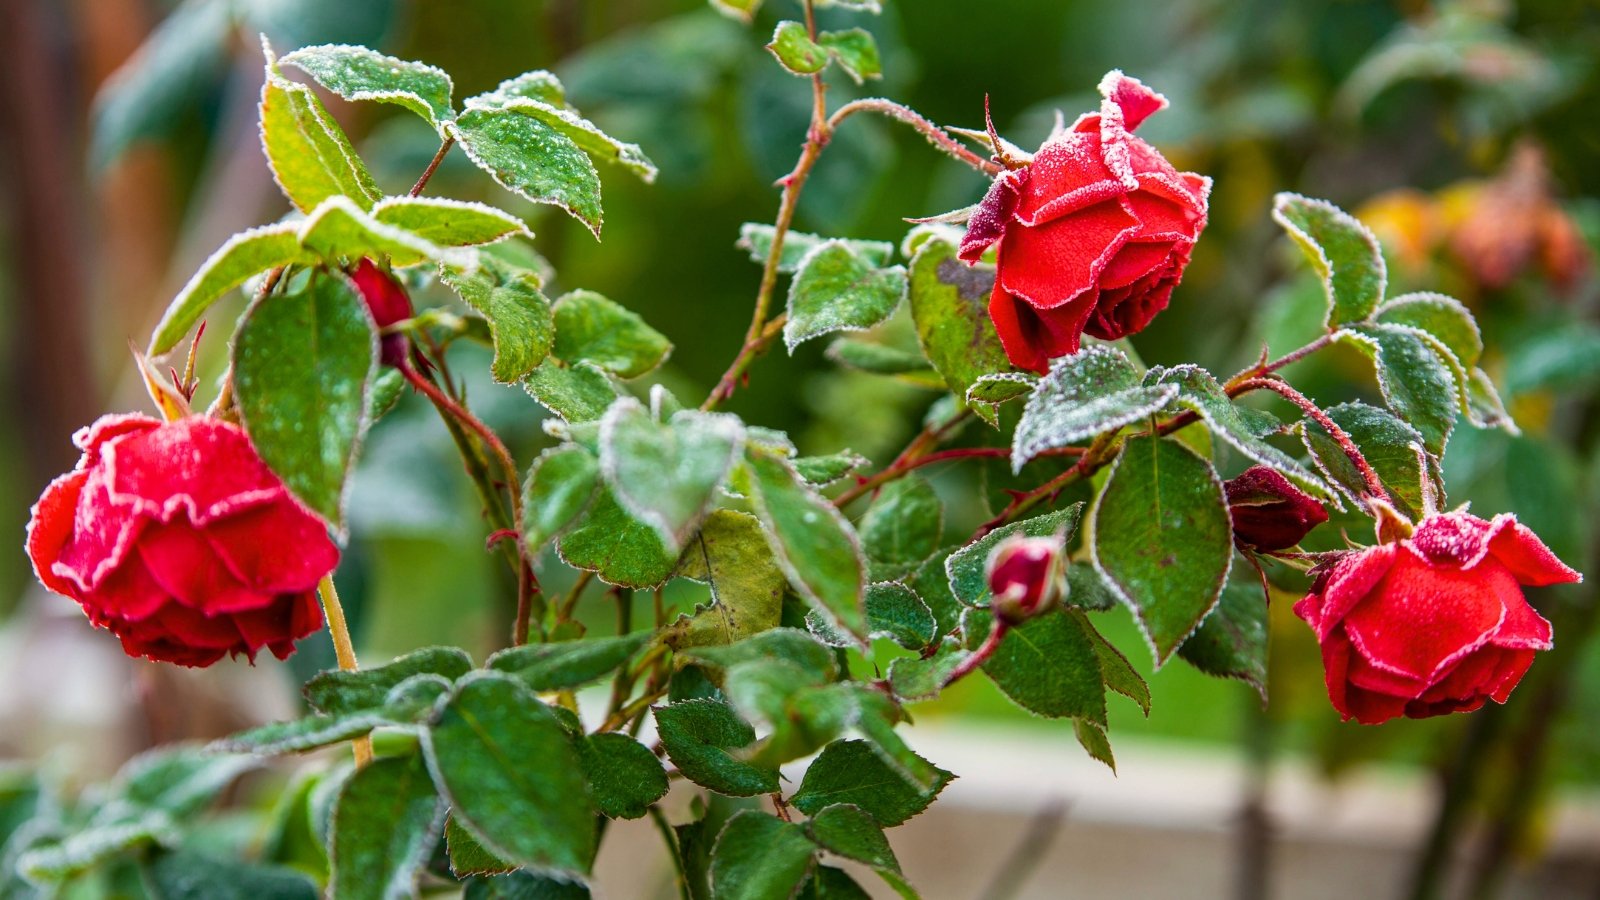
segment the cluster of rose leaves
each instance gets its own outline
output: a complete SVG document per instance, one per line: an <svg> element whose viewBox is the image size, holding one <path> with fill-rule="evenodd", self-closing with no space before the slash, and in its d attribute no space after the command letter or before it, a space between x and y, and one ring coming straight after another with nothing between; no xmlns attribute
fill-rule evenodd
<svg viewBox="0 0 1600 900"><path fill-rule="evenodd" d="M1016 467L1056 454L1077 457L1030 505L1105 464L1113 469L1093 507L1083 554L1068 551L1081 504L1017 523L1004 513L953 553L880 554L817 490L860 464L849 456L798 458L786 437L710 411L687 410L658 387L645 406L617 387L662 362L667 342L622 307L587 291L545 300L546 273L511 248L528 232L516 216L484 206L417 196L383 198L314 93L281 74L290 65L345 98L405 105L514 193L561 207L600 233L597 158L652 178L650 160L578 115L548 72L527 73L454 109L445 73L359 48L322 46L269 60L261 110L267 161L302 218L240 234L202 267L157 328L148 353L169 353L218 297L247 284L257 296L237 331L228 384L209 412L194 411L193 369L164 381L144 355L138 361L162 416L108 415L79 433L80 465L51 484L34 508L26 545L40 581L120 639L127 654L196 667L266 648L281 659L321 626L343 535L342 492L363 429L406 384L435 402L485 486L488 511L515 540L510 557L536 637L549 638L532 560L553 539L567 562L620 587L654 587L674 574L711 584L711 602L656 632L513 647L478 671L459 651L425 651L381 668L324 675L307 689L318 715L239 736L229 748L284 753L356 739L382 726L420 727L422 748L372 761L340 791L346 820L385 795L405 798L404 858L358 862L364 825L333 825L335 896L361 896L357 876L415 875L443 829L456 876L523 870L579 876L593 859L593 815L644 816L667 786L655 755L614 729L634 722L669 690L657 683L592 733L533 693L568 690L616 671L622 698L662 660L709 677L708 691L656 709L666 753L688 778L727 795L777 794L776 764L826 748L794 799L808 823L741 813L714 835L712 884L741 884L740 854L773 844L774 866L794 861L804 879L846 878L814 862L822 850L866 862L903 887L880 830L923 808L948 778L893 736L898 707L982 668L1020 705L1052 715L1032 694L1039 668L1068 661L1007 656L1007 632L1048 621L1088 649L1101 711L1071 710L1086 748L1108 762L1102 695L1108 687L1149 705L1142 681L1084 617L1099 595L1130 604L1162 662L1223 608L1231 556L1310 565L1314 583L1293 609L1316 632L1334 707L1361 722L1436 715L1504 701L1552 635L1521 589L1579 579L1515 518L1443 511L1435 470L1456 411L1442 413L1405 380L1436 371L1476 423L1495 424L1497 402L1468 345L1482 341L1460 304L1434 295L1383 301L1382 257L1361 225L1328 205L1284 195L1276 212L1329 288L1328 336L1368 350L1392 411L1324 412L1285 384L1266 361L1223 385L1193 366L1140 371L1112 342L1139 332L1169 303L1206 223L1209 178L1179 171L1134 132L1166 99L1118 71L1101 82L1104 102L1027 154L990 130L965 134L993 155L978 168L996 175L982 204L915 229L905 245L912 271L886 264L894 248L749 225L740 241L757 259L793 275L784 335L790 346L823 334L883 324L910 291L926 368L954 395L939 430L972 413L998 427L1006 401L1027 398L1009 455ZM525 475L496 457L503 449L433 367L450 339L486 337L499 381L518 382L557 416L548 431L562 440ZM1220 568L1178 569L1180 599L1128 548L1176 488L1156 474L1166 464L1197 474L1225 534ZM816 79L832 63L859 79L877 74L870 34L784 22L770 48L788 70ZM809 782L829 778L829 755L864 754L909 786L909 811L855 793L853 803L807 804ZM936 531L941 527L909 465L857 481L878 494L860 530ZM1242 419L1231 398L1263 388L1295 400L1312 468L1287 457ZM498 790L590 796L553 840L483 798ZM1376 520L1377 545L1316 555L1293 549L1345 502ZM860 651L881 635L918 652L877 686L841 679L830 646ZM1257 464L1227 482L1168 433L1198 421ZM488 327L439 310L418 315L395 270L424 271L428 265ZM1356 439L1360 417L1380 414L1414 454L1411 467L1376 472ZM481 760L499 741L571 771L529 788ZM970 301L971 276L948 267L956 257L992 279L985 320ZM804 633L780 627L785 583L810 606ZM740 680L775 660L785 682L775 701ZM608 532L625 552L587 560L575 532ZM76 871L54 846L32 851L34 873ZM918 291L954 303L956 320L920 318ZM826 713L794 734L781 721L803 703ZM493 734L473 747L458 732L483 723ZM646 783L631 794L615 787L620 770ZM832 354L863 367L859 341ZM1258 588L1243 618L1259 621L1265 600ZM760 742L742 714L774 726ZM719 492L753 509L718 508Z"/></svg>

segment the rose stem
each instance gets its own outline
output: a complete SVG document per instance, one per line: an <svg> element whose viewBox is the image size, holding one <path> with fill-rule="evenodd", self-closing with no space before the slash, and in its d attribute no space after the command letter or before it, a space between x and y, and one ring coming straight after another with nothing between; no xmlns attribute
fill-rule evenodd
<svg viewBox="0 0 1600 900"><path fill-rule="evenodd" d="M330 572L320 580L318 588L339 666L344 671L356 671L359 667L345 615ZM352 740L352 747L356 765L360 768L372 759L372 748L370 736L363 736Z"/></svg>
<svg viewBox="0 0 1600 900"><path fill-rule="evenodd" d="M932 145L956 159L991 177L997 176L1004 170L1001 165L981 157L961 145L937 125L908 107L883 98L865 98L849 102L838 108L828 119L829 130L835 130L842 121L858 112L874 112L909 125L925 136Z"/></svg>
<svg viewBox="0 0 1600 900"><path fill-rule="evenodd" d="M1380 479L1349 435L1313 402L1287 383L1277 378L1254 377L1241 380L1236 386L1240 393L1255 389L1264 389L1273 391L1297 406L1329 433L1361 474L1366 484L1370 496L1387 504L1392 502Z"/></svg>
<svg viewBox="0 0 1600 900"><path fill-rule="evenodd" d="M421 195L426 186L455 142L454 136L444 138L440 147L424 171L409 192L408 196L415 198Z"/></svg>
<svg viewBox="0 0 1600 900"><path fill-rule="evenodd" d="M1009 629L1008 622L996 616L989 634L981 646L961 662L945 679L940 689L946 688L970 674L981 666L995 653Z"/></svg>

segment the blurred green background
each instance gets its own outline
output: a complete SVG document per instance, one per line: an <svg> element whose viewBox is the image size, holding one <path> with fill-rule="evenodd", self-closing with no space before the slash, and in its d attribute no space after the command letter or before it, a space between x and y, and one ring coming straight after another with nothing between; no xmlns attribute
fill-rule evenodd
<svg viewBox="0 0 1600 900"><path fill-rule="evenodd" d="M1578 568L1593 565L1596 413L1590 396L1600 372L1592 254L1600 223L1600 8L1590 0L1383 2L1379 0L887 0L881 18L825 9L823 24L864 24L883 47L885 80L862 87L833 80L829 98L889 95L942 124L980 128L986 94L1002 135L1033 148L1061 109L1069 119L1096 106L1095 84L1118 67L1167 95L1172 105L1140 130L1179 166L1214 177L1210 222L1171 308L1132 342L1147 363L1196 362L1223 373L1254 360L1264 342L1281 354L1318 329L1320 298L1267 212L1279 189L1326 198L1367 217L1389 245L1392 292L1431 288L1463 297L1484 322L1489 359L1525 434L1458 432L1445 459L1452 504L1471 500L1480 514L1514 510ZM655 186L606 170L604 241L555 211L511 200L455 153L429 191L488 200L526 214L558 276L551 295L580 286L634 308L677 345L660 379L685 399L703 396L739 347L760 272L734 244L742 221L772 221L776 178L791 169L805 130L809 93L760 49L777 19L796 15L792 0L770 0L752 29L714 13L703 0L190 0L12 0L1 16L0 337L3 341L0 500L19 539L32 497L75 458L67 435L103 410L144 407L128 354L198 263L232 232L286 212L260 156L253 115L261 68L254 32L266 32L280 50L321 42L356 42L440 66L455 76L458 100L532 67L556 70L575 104L617 137L639 143L662 169ZM1371 729L1339 725L1323 694L1314 643L1282 602L1274 604L1273 703L1265 717L1253 690L1175 666L1153 677L1153 715L1114 702L1112 732L1284 747L1315 754L1331 771L1371 755L1445 768L1473 728L1496 735L1530 735L1560 780L1600 781L1600 661L1589 649L1589 594L1581 589L1535 598L1557 621L1559 647L1506 711ZM340 574L362 650L376 659L431 642L490 647L506 612L470 488L432 411L410 400L371 435L352 499L356 535ZM987 184L895 124L856 117L828 148L798 211L802 231L899 241L910 218L972 204ZM728 407L751 421L788 430L808 453L853 448L883 463L915 432L934 394L881 377L838 370L818 343L764 358ZM330 103L388 192L404 191L438 147L430 129L393 107ZM473 401L528 456L542 440L537 405L483 377ZM1363 362L1338 355L1290 371L1298 386L1325 404L1373 394ZM975 678L920 715L1023 716ZM22 553L0 554L0 611L35 589ZM332 662L321 636L292 661L286 681ZM1119 613L1108 634L1148 671L1133 625ZM984 514L971 504L947 523L955 540ZM213 372L223 356L220 342L203 348Z"/></svg>

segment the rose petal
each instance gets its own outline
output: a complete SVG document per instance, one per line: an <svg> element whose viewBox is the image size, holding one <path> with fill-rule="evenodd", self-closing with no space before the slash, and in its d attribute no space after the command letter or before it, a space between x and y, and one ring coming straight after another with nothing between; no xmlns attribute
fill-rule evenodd
<svg viewBox="0 0 1600 900"><path fill-rule="evenodd" d="M82 602L90 618L98 624L111 621L134 622L148 618L172 603L173 597L152 575L140 556L136 552L107 575L95 590L86 594Z"/></svg>
<svg viewBox="0 0 1600 900"><path fill-rule="evenodd" d="M1169 264L1165 269L1154 272L1127 288L1100 292L1094 312L1083 329L1089 334L1103 340L1115 340L1139 332L1160 312L1168 306L1170 298L1178 283L1182 265Z"/></svg>
<svg viewBox="0 0 1600 900"><path fill-rule="evenodd" d="M1008 229L1001 243L1001 262L997 280L1011 293L1041 310L1065 304L1095 287L1101 272L1137 229L1138 222L1119 201L1095 205L1037 227Z"/></svg>
<svg viewBox="0 0 1600 900"><path fill-rule="evenodd" d="M1347 680L1353 685L1368 691L1392 696L1408 700L1422 695L1430 686L1428 681L1373 664L1357 638L1347 633L1353 647L1347 669Z"/></svg>
<svg viewBox="0 0 1600 900"><path fill-rule="evenodd" d="M1551 624L1528 604L1524 595L1519 591L1516 597L1505 596L1506 612L1505 621L1489 642L1499 647L1535 650L1547 650L1551 648L1553 635Z"/></svg>
<svg viewBox="0 0 1600 900"><path fill-rule="evenodd" d="M84 471L73 471L58 477L50 483L30 511L30 518L25 531L25 544L36 578L47 588L56 593L75 598L79 595L76 585L69 579L57 574L54 568L66 544L71 537L77 508L84 484L88 477Z"/></svg>
<svg viewBox="0 0 1600 900"><path fill-rule="evenodd" d="M180 603L209 615L240 612L265 607L274 602L275 595L254 590L241 581L222 561L202 534L181 520L170 523L155 523L147 529L137 544L138 553L155 579ZM259 540L267 541L266 535L258 535Z"/></svg>
<svg viewBox="0 0 1600 900"><path fill-rule="evenodd" d="M339 553L323 522L283 496L276 501L212 522L202 532L211 552L220 558L238 580L257 592L270 594L303 592L311 589L338 565Z"/></svg>
<svg viewBox="0 0 1600 900"><path fill-rule="evenodd" d="M71 535L61 548L52 571L72 582L82 591L94 591L130 554L130 550L145 524L145 520L135 515L130 505L117 503L112 497L104 466L88 471L74 513Z"/></svg>
<svg viewBox="0 0 1600 900"><path fill-rule="evenodd" d="M1150 242L1132 241L1124 245L1106 265L1099 278L1099 285L1102 290L1126 287L1166 265L1175 244L1169 240Z"/></svg>
<svg viewBox="0 0 1600 900"><path fill-rule="evenodd" d="M169 522L181 509L194 525L203 526L215 519L273 499L286 492L281 482L258 456L241 427L207 417L188 417L121 440L106 448L104 465L114 501L130 503L139 513Z"/></svg>
<svg viewBox="0 0 1600 900"><path fill-rule="evenodd" d="M1346 691L1346 718L1353 718L1359 723L1365 725L1376 725L1406 714L1407 700L1397 697L1365 690L1351 685Z"/></svg>
<svg viewBox="0 0 1600 900"><path fill-rule="evenodd" d="M1019 195L1014 212L1015 219L1026 225L1036 225L1121 194L1138 186L1130 179L1119 179L1107 166L1103 158L1100 134L1069 131L1042 145L1026 169L1027 178L1017 185Z"/></svg>
<svg viewBox="0 0 1600 900"><path fill-rule="evenodd" d="M1500 514L1490 524L1490 536L1488 542L1488 552L1508 568L1519 583L1528 586L1545 586L1554 584L1582 582L1582 575L1565 564L1529 529L1521 525L1512 514Z"/></svg>
<svg viewBox="0 0 1600 900"><path fill-rule="evenodd" d="M991 297L989 312L1010 362L1018 368L1033 371L1042 375L1048 372L1048 356L1043 326L1036 311L1029 305L1013 296L997 283Z"/></svg>
<svg viewBox="0 0 1600 900"><path fill-rule="evenodd" d="M959 258L970 263L976 263L991 245L1002 237L1018 202L1018 184L1027 182L1028 169L1000 173L967 223L967 230L961 242L958 253Z"/></svg>
<svg viewBox="0 0 1600 900"><path fill-rule="evenodd" d="M1099 90L1105 100L1102 106L1102 116L1109 115L1114 109L1127 130L1133 131L1150 115L1169 106L1165 97L1149 88L1137 79L1126 75L1119 70L1112 70L1103 77L1099 85Z"/></svg>
<svg viewBox="0 0 1600 900"><path fill-rule="evenodd" d="M1203 218L1201 214L1154 192L1141 190L1132 192L1124 198L1140 223L1140 228L1135 239L1142 241L1179 241L1191 242L1200 230L1199 224Z"/></svg>
<svg viewBox="0 0 1600 900"><path fill-rule="evenodd" d="M1346 555L1320 580L1321 588L1308 595L1303 602L1315 601L1317 609L1316 622L1306 615L1300 616L1312 624L1319 641L1325 641L1334 628L1361 602L1389 570L1395 559L1396 549L1394 545L1382 545ZM1295 608L1299 614L1300 603Z"/></svg>
<svg viewBox="0 0 1600 900"><path fill-rule="evenodd" d="M1508 652L1494 647L1484 647L1460 660L1447 672L1417 698L1427 703L1437 703L1449 700L1462 701L1487 696L1504 677L1504 665L1507 661Z"/></svg>
<svg viewBox="0 0 1600 900"><path fill-rule="evenodd" d="M163 424L162 420L141 414L105 414L93 423L77 431L72 438L73 443L84 453L80 468L87 468L97 464L104 445L124 436L158 428Z"/></svg>
<svg viewBox="0 0 1600 900"><path fill-rule="evenodd" d="M1357 605L1346 617L1343 625L1357 647L1374 665L1430 681L1440 671L1485 644L1499 629L1506 616L1506 599L1520 596L1520 589L1504 567L1485 567L1464 571L1432 562L1405 544L1381 582L1372 588L1368 601Z"/></svg>

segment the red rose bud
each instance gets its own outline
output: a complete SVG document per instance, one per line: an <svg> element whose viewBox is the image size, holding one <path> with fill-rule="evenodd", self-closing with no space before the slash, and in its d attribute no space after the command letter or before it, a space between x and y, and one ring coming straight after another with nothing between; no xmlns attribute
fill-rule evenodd
<svg viewBox="0 0 1600 900"><path fill-rule="evenodd" d="M971 264L998 241L998 270L989 310L1009 359L1016 367L1046 373L1049 359L1077 352L1083 332L1110 341L1141 331L1168 303L1206 221L1210 178L1177 171L1155 148L1131 133L1143 120L1166 105L1166 100L1137 81L1113 70L1099 84L1104 98L1100 112L1082 115L1068 130L1051 137L1025 166L1001 174L971 218L959 255Z"/></svg>
<svg viewBox="0 0 1600 900"><path fill-rule="evenodd" d="M1418 718L1477 709L1489 698L1503 704L1531 664L1536 651L1551 648L1551 625L1528 605L1521 588L1580 581L1582 576L1561 562L1536 536L1507 513L1486 521L1461 511L1426 518L1409 538L1347 554L1320 571L1309 594L1294 606L1294 612L1311 626L1321 646L1327 687L1333 706L1346 718L1373 725L1398 716Z"/></svg>
<svg viewBox="0 0 1600 900"><path fill-rule="evenodd" d="M1054 537L1013 537L1001 542L991 553L986 566L987 582L993 596L991 607L996 616L1011 624L1017 624L1052 608L1061 598L1065 559L1061 539Z"/></svg>
<svg viewBox="0 0 1600 900"><path fill-rule="evenodd" d="M294 500L281 481L259 457L241 427L216 419L195 416L167 423L142 415L106 415L74 437L83 454L76 469L54 480L32 509L25 542L36 575L47 588L78 601L91 621L118 636L128 654L190 666L208 666L228 654L254 656L263 646L281 659L293 653L294 642L317 631L323 623L315 587L337 565L339 554L323 523Z"/></svg>
<svg viewBox="0 0 1600 900"><path fill-rule="evenodd" d="M351 277L366 303L379 330L410 318L414 315L412 303L404 288L390 275L382 270L369 259L363 258L351 273ZM380 340L380 357L382 363L399 368L405 363L410 343L404 334L383 334Z"/></svg>
<svg viewBox="0 0 1600 900"><path fill-rule="evenodd" d="M1244 546L1265 552L1283 550L1296 545L1314 528L1328 520L1328 513L1321 503L1288 481L1282 474L1268 467L1256 465L1224 484L1232 521L1235 540Z"/></svg>

